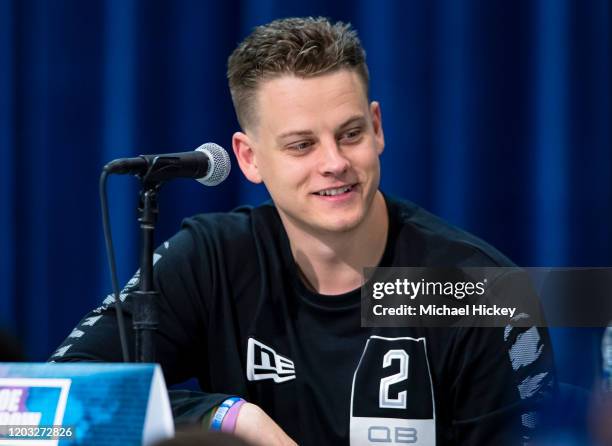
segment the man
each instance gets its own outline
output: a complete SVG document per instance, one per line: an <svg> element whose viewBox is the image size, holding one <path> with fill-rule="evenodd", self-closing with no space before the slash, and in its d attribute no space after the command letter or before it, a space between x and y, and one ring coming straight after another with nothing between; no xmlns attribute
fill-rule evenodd
<svg viewBox="0 0 612 446"><path fill-rule="evenodd" d="M242 208L226 214L200 215L184 221L183 229L159 249L155 272L156 285L161 294L157 355L170 385L195 376L205 392L195 410L207 426L230 396L238 395L247 401L236 414L235 432L256 444L363 445L374 443L432 445L522 444L533 426L533 402L554 385L550 345L546 330L495 329L362 328L360 324L360 290L365 266L512 266L511 262L487 244L449 225L416 206L384 196L379 189L380 173L379 157L385 147L380 104L368 101L368 74L364 52L354 31L348 25L310 18L278 20L256 29L229 57L228 76L234 106L243 131L233 134L233 149L243 174L252 182L265 184L274 202L255 208ZM52 360L120 360L111 297L78 328L85 333L78 339L67 338ZM516 354L524 345L528 350L525 357ZM130 297L124 301L129 314Z"/></svg>

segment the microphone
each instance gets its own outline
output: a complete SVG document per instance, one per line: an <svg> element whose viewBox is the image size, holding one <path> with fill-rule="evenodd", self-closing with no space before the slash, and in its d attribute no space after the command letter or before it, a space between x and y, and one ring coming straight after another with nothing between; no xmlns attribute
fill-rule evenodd
<svg viewBox="0 0 612 446"><path fill-rule="evenodd" d="M193 151L186 152L152 155L140 155L136 157L115 159L104 166L104 171L110 174L132 174L150 181L158 182L180 177L193 178L205 186L216 186L226 179L231 169L230 159L226 150L214 143L209 142L202 145Z"/></svg>

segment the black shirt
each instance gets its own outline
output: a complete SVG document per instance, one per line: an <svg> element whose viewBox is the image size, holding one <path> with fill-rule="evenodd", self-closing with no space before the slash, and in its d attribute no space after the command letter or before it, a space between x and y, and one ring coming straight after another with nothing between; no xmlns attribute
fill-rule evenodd
<svg viewBox="0 0 612 446"><path fill-rule="evenodd" d="M158 360L170 385L196 376L205 395L200 397L201 404L189 405L201 414L228 395L239 395L262 408L300 445L334 445L405 444L428 445L459 444L521 444L530 436L536 415L534 405L554 384L552 353L547 330L540 328L361 328L359 289L339 296L323 296L309 290L300 280L283 225L273 203L254 208L240 208L230 213L199 215L184 221L183 229L157 250L154 270L156 286L160 292L160 323L156 344ZM509 260L486 243L450 225L413 204L385 197L390 223L387 245L379 266L513 266ZM84 360L118 361L121 357L111 295L102 306L87 315L77 328L84 333L79 337L68 337L51 359L57 361ZM129 290L138 285L137 274L122 293L129 320L130 306Z"/></svg>

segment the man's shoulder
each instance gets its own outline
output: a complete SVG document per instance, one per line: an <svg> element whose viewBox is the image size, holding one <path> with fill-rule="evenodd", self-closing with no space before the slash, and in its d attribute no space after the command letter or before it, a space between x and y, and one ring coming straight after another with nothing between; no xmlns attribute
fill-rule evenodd
<svg viewBox="0 0 612 446"><path fill-rule="evenodd" d="M237 242L244 241L253 237L255 230L254 225L268 225L273 226L278 224L279 219L275 208L271 202L267 202L255 207L248 205L240 206L228 212L218 212L197 214L182 221L182 228L191 233L193 238L200 239L212 239L222 242Z"/></svg>
<svg viewBox="0 0 612 446"><path fill-rule="evenodd" d="M420 263L425 265L456 266L515 266L511 260L491 245L478 237L444 220L412 202L394 197L386 197L392 222L397 232L398 241L400 244L405 243L420 253Z"/></svg>
<svg viewBox="0 0 612 446"><path fill-rule="evenodd" d="M213 230L234 230L238 229L245 230L250 226L250 221L254 207L246 205L235 208L228 212L216 212L196 214L183 220L182 226L187 228Z"/></svg>

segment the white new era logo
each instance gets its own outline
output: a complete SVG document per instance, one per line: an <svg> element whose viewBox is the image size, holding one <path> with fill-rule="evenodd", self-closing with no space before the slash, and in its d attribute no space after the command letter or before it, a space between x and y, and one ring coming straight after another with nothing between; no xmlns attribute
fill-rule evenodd
<svg viewBox="0 0 612 446"><path fill-rule="evenodd" d="M269 379L273 379L275 383L280 383L295 379L295 370L293 361L283 356L279 355L271 348L252 338L248 338L247 365L247 380L254 381Z"/></svg>

